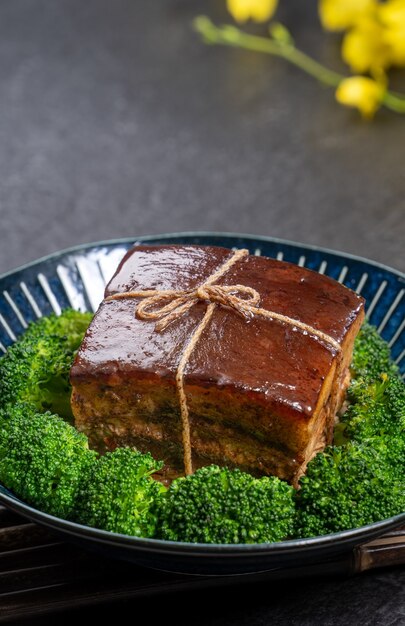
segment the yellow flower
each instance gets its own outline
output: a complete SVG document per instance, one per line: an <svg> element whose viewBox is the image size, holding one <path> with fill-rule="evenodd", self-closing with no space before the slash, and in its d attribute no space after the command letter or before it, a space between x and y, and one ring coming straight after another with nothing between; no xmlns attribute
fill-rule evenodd
<svg viewBox="0 0 405 626"><path fill-rule="evenodd" d="M257 22L263 22L267 21L272 17L276 10L278 2L278 0L227 0L227 8L237 22L244 22L251 19Z"/></svg>
<svg viewBox="0 0 405 626"><path fill-rule="evenodd" d="M319 14L323 27L328 30L335 31L339 31L344 30L355 25L362 16L374 11L376 4L376 0L320 0L319 5Z"/></svg>
<svg viewBox="0 0 405 626"><path fill-rule="evenodd" d="M390 49L385 40L385 30L383 26L377 19L369 18L363 18L350 30L345 34L342 45L342 57L348 64L354 73L364 73L369 72L378 74L385 70L391 63L391 54Z"/></svg>
<svg viewBox="0 0 405 626"><path fill-rule="evenodd" d="M382 102L385 91L385 87L376 81L370 78L362 76L352 76L341 81L336 91L336 98L338 102L346 106L358 108L364 118L372 118Z"/></svg>
<svg viewBox="0 0 405 626"><path fill-rule="evenodd" d="M384 41L390 50L390 57L393 64L401 66L405 66L405 0L389 0L379 6L379 17L384 27Z"/></svg>

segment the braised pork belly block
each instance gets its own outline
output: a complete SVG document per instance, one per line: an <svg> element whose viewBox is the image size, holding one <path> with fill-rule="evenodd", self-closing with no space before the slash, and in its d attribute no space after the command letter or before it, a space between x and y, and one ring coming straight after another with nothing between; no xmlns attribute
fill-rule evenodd
<svg viewBox="0 0 405 626"><path fill-rule="evenodd" d="M159 246L136 246L127 253L106 289L105 296L86 334L71 370L72 406L77 428L87 434L91 445L101 451L127 445L149 452L165 461L164 480L184 473L184 421L180 409L177 369L191 338L194 342L181 376L188 412L187 416L193 468L213 463L240 468L256 475L274 474L295 484L313 455L331 442L336 415L341 407L349 380L349 370L354 340L364 318L364 302L362 298L333 279L293 264L248 254L234 262L234 251L220 247L163 245ZM187 310L178 311L164 329L157 329L153 319L142 319L135 313L147 296L163 291L166 296L155 310L170 303L169 290L179 291L172 298L194 298ZM242 311L214 299L205 293L189 296L200 286L206 284L215 273L219 274L213 286L236 286L227 292L242 299ZM195 333L211 305L212 312L197 340ZM245 310L253 289L261 300ZM226 262L230 267L220 274ZM246 294L240 286L251 289Z"/></svg>

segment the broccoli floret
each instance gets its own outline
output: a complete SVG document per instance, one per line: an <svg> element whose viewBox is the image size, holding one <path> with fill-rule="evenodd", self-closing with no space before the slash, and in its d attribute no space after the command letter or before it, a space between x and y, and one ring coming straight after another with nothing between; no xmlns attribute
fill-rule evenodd
<svg viewBox="0 0 405 626"><path fill-rule="evenodd" d="M405 443L405 384L399 376L383 374L380 378L371 382L361 379L354 381L349 390L349 407L340 420L344 426L345 437L351 440L364 441L377 437L386 436L388 440L393 442L397 439L402 439Z"/></svg>
<svg viewBox="0 0 405 626"><path fill-rule="evenodd" d="M199 469L193 475L175 480L167 491L152 475L163 467L161 462L130 448L120 448L101 457L88 449L87 439L57 415L71 420L69 371L76 351L92 316L67 309L59 317L53 314L31 324L24 334L0 360L0 482L28 503L48 513L101 529L134 536L156 537L168 540L209 543L255 543L279 541L293 536L308 537L355 528L405 511L405 386L391 358L388 345L368 323L364 325L356 341L352 366L353 380L348 393L349 406L335 432L335 445L328 447L310 462L297 492L291 486L275 477L256 478L237 469L233 470L213 465Z"/></svg>
<svg viewBox="0 0 405 626"><path fill-rule="evenodd" d="M404 462L401 469L390 461L390 448L384 439L379 439L370 444L351 442L343 446L330 446L308 463L306 474L300 479L300 489L297 494L297 537L312 537L359 527L402 513L405 509Z"/></svg>
<svg viewBox="0 0 405 626"><path fill-rule="evenodd" d="M329 446L308 464L306 475L300 479L300 489L297 494L298 517L298 536L314 536L357 527L381 520L405 511L405 385L401 378L394 373L389 376L384 373L377 379L359 377L352 383L349 394L350 404L338 427L340 445Z"/></svg>
<svg viewBox="0 0 405 626"><path fill-rule="evenodd" d="M389 345L378 333L376 328L367 322L364 322L355 340L353 355L351 366L352 375L356 378L360 377L370 381L380 377L381 373L392 374L399 374L398 366L392 361Z"/></svg>
<svg viewBox="0 0 405 626"><path fill-rule="evenodd" d="M0 409L6 409L15 403L29 402L40 412L48 410L66 418L71 419L69 371L75 354L91 319L91 314L65 309L60 316L52 314L31 323L25 332L0 360Z"/></svg>
<svg viewBox="0 0 405 626"><path fill-rule="evenodd" d="M65 519L71 516L80 484L84 476L96 459L96 453L89 450L87 438L61 418L48 412L44 413L33 412L32 405L16 405L3 414L0 423L0 482L23 500L43 511Z"/></svg>
<svg viewBox="0 0 405 626"><path fill-rule="evenodd" d="M279 541L288 537L292 532L295 510L292 487L275 477L256 478L237 469L220 468L214 464L197 470L194 474L174 480L161 502L157 533L160 538L168 540L207 543L255 543Z"/></svg>
<svg viewBox="0 0 405 626"><path fill-rule="evenodd" d="M93 465L82 487L76 511L76 520L83 524L105 530L134 536L149 537L154 535L156 523L156 505L157 501L166 489L162 484L152 478L152 474L161 469L162 463L154 459L149 453L143 454L131 448L118 448L112 452L108 452Z"/></svg>

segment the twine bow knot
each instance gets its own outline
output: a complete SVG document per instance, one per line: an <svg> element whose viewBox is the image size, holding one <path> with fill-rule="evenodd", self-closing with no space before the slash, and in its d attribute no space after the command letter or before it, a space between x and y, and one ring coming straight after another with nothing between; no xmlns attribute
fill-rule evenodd
<svg viewBox="0 0 405 626"><path fill-rule="evenodd" d="M186 395L184 388L184 371L191 354L208 324L217 305L225 306L232 309L245 318L251 318L257 315L269 319L281 321L300 331L318 338L337 351L341 352L341 346L333 337L305 323L282 314L259 307L260 295L254 288L244 285L217 285L213 284L229 270L236 262L249 255L249 250L241 249L235 251L229 259L201 285L191 290L147 290L131 291L113 294L105 298L106 301L134 298L144 298L137 304L136 315L139 319L155 321L155 331L160 332L164 331L171 323L185 314L198 302L208 302L207 308L203 317L192 334L182 354L176 373L176 385L179 398L182 423L182 437L184 456L184 465L186 475L193 473L189 414Z"/></svg>
<svg viewBox="0 0 405 626"><path fill-rule="evenodd" d="M244 285L233 285L229 286L204 284L192 290L184 291L167 290L154 292L151 296L149 292L128 292L125 296L141 297L142 295L146 298L138 304L136 314L139 319L155 321L155 330L159 332L163 331L175 320L187 313L197 302L205 302L215 305L221 305L232 309L244 317L253 316L252 308L260 302L260 294L254 289ZM115 294L112 298L116 299L119 294Z"/></svg>

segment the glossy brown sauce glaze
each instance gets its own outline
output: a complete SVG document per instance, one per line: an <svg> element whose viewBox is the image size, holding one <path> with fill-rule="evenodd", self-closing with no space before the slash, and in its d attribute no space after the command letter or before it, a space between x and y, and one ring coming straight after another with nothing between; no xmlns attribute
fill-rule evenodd
<svg viewBox="0 0 405 626"><path fill-rule="evenodd" d="M257 317L246 319L226 307L217 306L212 319L190 356L184 375L185 385L231 389L291 420L310 418L318 402L322 386L336 359L337 351L318 338L287 324ZM102 303L89 329L72 368L71 377L73 385L93 377L110 386L129 379L174 380L177 365L190 336L206 310L207 303L199 302L162 332L155 331L153 322L138 319L135 315L137 300L129 299ZM256 289L261 295L260 307L298 320L326 333L341 344L364 308L364 300L352 291L326 276L292 264L263 257L249 256L232 267L217 283L223 285L242 284ZM196 246L138 246L127 253L106 289L106 295L140 289L187 290L200 285L232 255L232 251L223 248Z"/></svg>

